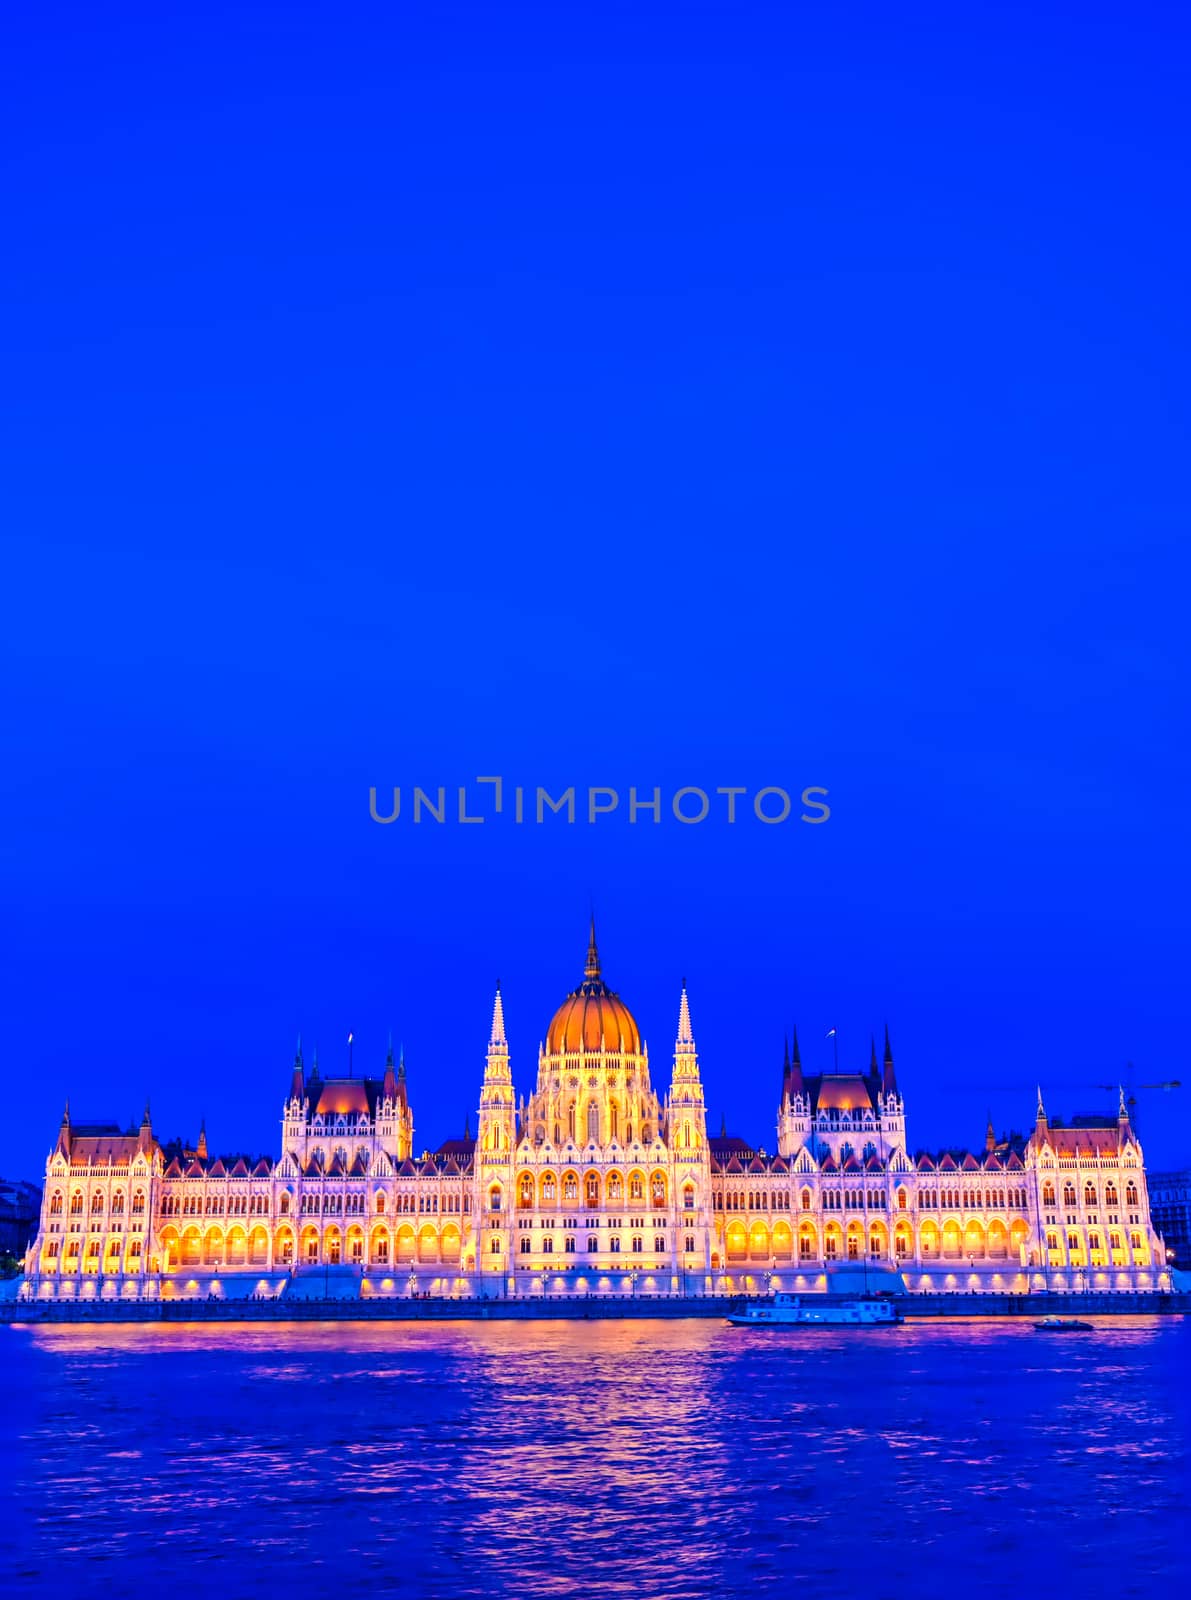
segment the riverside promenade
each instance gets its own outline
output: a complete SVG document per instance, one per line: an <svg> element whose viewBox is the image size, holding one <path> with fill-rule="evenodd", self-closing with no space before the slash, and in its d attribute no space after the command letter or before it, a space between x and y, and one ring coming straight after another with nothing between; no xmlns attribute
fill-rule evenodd
<svg viewBox="0 0 1191 1600"><path fill-rule="evenodd" d="M555 1296L470 1298L325 1298L167 1299L142 1302L23 1300L0 1302L0 1323L23 1325L54 1323L279 1323L321 1321L384 1322L522 1321L722 1318L747 1302L742 1296ZM1191 1294L1153 1291L1011 1295L979 1293L890 1295L889 1300L908 1319L995 1317L1185 1315L1191 1312ZM815 1295L815 1301L833 1302L855 1298L847 1295Z"/></svg>

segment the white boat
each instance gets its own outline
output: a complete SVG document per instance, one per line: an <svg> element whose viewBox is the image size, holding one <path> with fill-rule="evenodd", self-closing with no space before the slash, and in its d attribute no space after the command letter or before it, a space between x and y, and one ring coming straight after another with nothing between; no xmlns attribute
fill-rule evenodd
<svg viewBox="0 0 1191 1600"><path fill-rule="evenodd" d="M902 1322L903 1318L891 1301L884 1298L861 1298L830 1302L817 1297L805 1297L788 1293L778 1293L767 1299L748 1303L742 1311L729 1316L727 1320L731 1325L741 1327L800 1326L892 1326Z"/></svg>

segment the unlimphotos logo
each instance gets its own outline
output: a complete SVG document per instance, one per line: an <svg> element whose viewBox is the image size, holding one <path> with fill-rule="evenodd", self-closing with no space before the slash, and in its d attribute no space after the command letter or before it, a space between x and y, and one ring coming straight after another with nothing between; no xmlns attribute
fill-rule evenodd
<svg viewBox="0 0 1191 1600"><path fill-rule="evenodd" d="M632 825L642 819L659 825L665 817L689 826L713 820L734 824L743 819L775 826L792 820L820 825L830 818L826 787L808 786L798 795L799 811L788 789L773 784L752 791L744 785L718 786L711 790L688 784L664 795L660 785L649 789L628 788L624 806L620 789L604 786L569 786L556 796L541 786L512 785L510 806L506 807L509 790L501 776L478 776L471 785L424 787L413 786L405 816L416 825L425 819L438 823L482 824L497 817L510 818L516 824L540 824L558 817L570 825L578 821L593 824L616 813ZM369 817L381 825L397 823L402 816L402 787L394 786L379 807L377 787L369 788Z"/></svg>

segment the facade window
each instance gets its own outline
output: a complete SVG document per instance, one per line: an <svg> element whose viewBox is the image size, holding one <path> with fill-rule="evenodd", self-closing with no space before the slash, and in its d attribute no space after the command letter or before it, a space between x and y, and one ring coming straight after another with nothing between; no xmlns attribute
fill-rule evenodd
<svg viewBox="0 0 1191 1600"><path fill-rule="evenodd" d="M93 1215L102 1213L104 1204L102 1192L96 1192L93 1196L92 1200L91 1211Z"/></svg>
<svg viewBox="0 0 1191 1600"><path fill-rule="evenodd" d="M588 1253L596 1253L598 1249L598 1240L596 1236L588 1235L586 1248Z"/></svg>
<svg viewBox="0 0 1191 1600"><path fill-rule="evenodd" d="M633 1235L631 1243L632 1252L638 1254L643 1253L643 1238L638 1235Z"/></svg>
<svg viewBox="0 0 1191 1600"><path fill-rule="evenodd" d="M574 1235L566 1235L564 1241L564 1253L571 1255L575 1254L576 1250L576 1241Z"/></svg>
<svg viewBox="0 0 1191 1600"><path fill-rule="evenodd" d="M55 1216L61 1215L63 1210L63 1198L60 1191L56 1191L51 1198L50 1211L50 1215Z"/></svg>
<svg viewBox="0 0 1191 1600"><path fill-rule="evenodd" d="M684 1241L685 1249L688 1253L693 1253L695 1248L695 1236L687 1234Z"/></svg>
<svg viewBox="0 0 1191 1600"><path fill-rule="evenodd" d="M524 1237L520 1240L519 1247L519 1253L523 1255L528 1255L531 1251L531 1241L529 1237Z"/></svg>
<svg viewBox="0 0 1191 1600"><path fill-rule="evenodd" d="M542 1247L543 1253L550 1254L554 1252L554 1244L553 1237L548 1235L543 1240Z"/></svg>
<svg viewBox="0 0 1191 1600"><path fill-rule="evenodd" d="M621 1242L619 1237L614 1236L610 1241L609 1246L611 1253L620 1253Z"/></svg>
<svg viewBox="0 0 1191 1600"><path fill-rule="evenodd" d="M654 1249L655 1253L660 1254L664 1253L666 1248L664 1236L656 1235L654 1239Z"/></svg>

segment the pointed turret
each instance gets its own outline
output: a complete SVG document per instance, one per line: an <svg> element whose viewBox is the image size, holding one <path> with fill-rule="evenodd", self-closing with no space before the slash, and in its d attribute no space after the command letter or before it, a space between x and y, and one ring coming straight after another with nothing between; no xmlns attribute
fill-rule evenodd
<svg viewBox="0 0 1191 1600"><path fill-rule="evenodd" d="M404 1106L408 1105L408 1094L403 1042L399 1048L399 1055L396 1082L396 1096L399 1102Z"/></svg>
<svg viewBox="0 0 1191 1600"><path fill-rule="evenodd" d="M196 1147L196 1155L202 1160L206 1160L208 1156L208 1149L204 1118L201 1119L199 1136Z"/></svg>
<svg viewBox="0 0 1191 1600"><path fill-rule="evenodd" d="M56 1148L69 1158L71 1142L71 1129L69 1103L69 1098L65 1102Z"/></svg>
<svg viewBox="0 0 1191 1600"><path fill-rule="evenodd" d="M148 1155L152 1148L153 1144L150 1103L147 1097L138 1137L138 1150Z"/></svg>
<svg viewBox="0 0 1191 1600"><path fill-rule="evenodd" d="M796 1025L794 1025L792 1033L792 1046L790 1084L790 1092L792 1096L802 1094L804 1088L803 1083L799 1044Z"/></svg>
<svg viewBox="0 0 1191 1600"><path fill-rule="evenodd" d="M301 1041L301 1037L299 1033L292 1072L290 1096L291 1101L302 1102L305 1098L305 1082Z"/></svg>
<svg viewBox="0 0 1191 1600"><path fill-rule="evenodd" d="M592 982L600 981L601 970L595 930L594 913L591 914L589 940L585 968L585 977L587 981Z"/></svg>
<svg viewBox="0 0 1191 1600"><path fill-rule="evenodd" d="M395 1103L398 1099L398 1088L393 1051L391 1030L388 1037L388 1042L384 1076L382 1082L382 1099Z"/></svg>
<svg viewBox="0 0 1191 1600"><path fill-rule="evenodd" d="M1119 1085L1118 1127L1120 1135L1123 1141L1131 1131L1131 1119L1129 1105L1123 1085Z"/></svg>
<svg viewBox="0 0 1191 1600"><path fill-rule="evenodd" d="M989 1111L987 1121L985 1139L985 1145L986 1153L991 1154L995 1151L996 1145L996 1139L994 1127L991 1115L991 1111Z"/></svg>
<svg viewBox="0 0 1191 1600"><path fill-rule="evenodd" d="M1047 1115L1045 1110L1041 1088L1039 1084L1037 1091L1036 1123L1039 1128L1046 1131L1047 1125Z"/></svg>
<svg viewBox="0 0 1191 1600"><path fill-rule="evenodd" d="M886 1095L896 1094L897 1088L893 1057L890 1040L888 1024L886 1023L884 1033L884 1056L882 1076L882 1092ZM875 1049L874 1051L874 1066L875 1064Z"/></svg>

